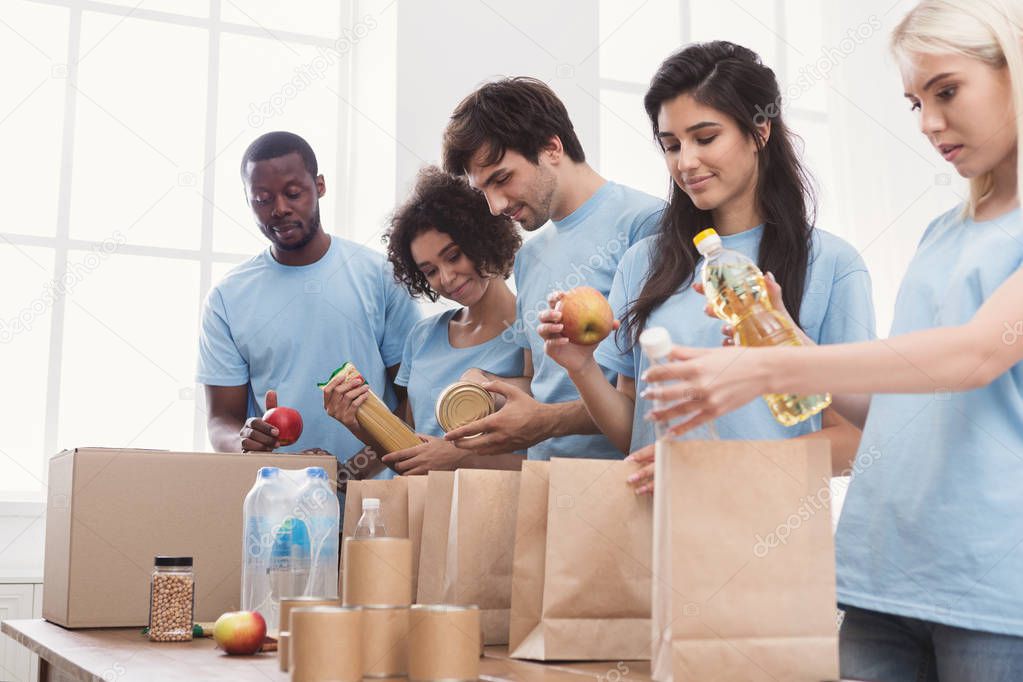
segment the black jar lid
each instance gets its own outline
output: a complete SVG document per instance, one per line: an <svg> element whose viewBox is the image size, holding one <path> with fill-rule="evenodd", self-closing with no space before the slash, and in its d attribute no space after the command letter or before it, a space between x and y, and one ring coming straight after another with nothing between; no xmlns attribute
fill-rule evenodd
<svg viewBox="0 0 1023 682"><path fill-rule="evenodd" d="M157 567L192 567L193 563L193 557L189 556L156 556L154 559L154 565Z"/></svg>

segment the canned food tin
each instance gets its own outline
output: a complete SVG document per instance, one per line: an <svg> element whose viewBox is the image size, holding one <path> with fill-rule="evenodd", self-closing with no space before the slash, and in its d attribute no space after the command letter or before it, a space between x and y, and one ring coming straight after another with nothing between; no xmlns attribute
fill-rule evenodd
<svg viewBox="0 0 1023 682"><path fill-rule="evenodd" d="M449 431L492 414L495 410L495 400L493 394L474 382L460 381L450 385L441 392L436 405L436 415L438 422L445 432Z"/></svg>

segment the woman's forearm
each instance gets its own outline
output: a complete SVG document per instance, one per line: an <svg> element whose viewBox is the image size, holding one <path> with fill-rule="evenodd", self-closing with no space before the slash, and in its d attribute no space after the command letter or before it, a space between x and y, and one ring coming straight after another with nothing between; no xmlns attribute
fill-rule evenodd
<svg viewBox="0 0 1023 682"><path fill-rule="evenodd" d="M764 379L770 393L813 393L830 391L835 394L918 393L971 390L987 384L1010 367L1004 349L991 347L975 334L969 324L956 327L936 328L869 342L797 348L778 348L764 349L764 362L759 363L766 373Z"/></svg>
<svg viewBox="0 0 1023 682"><path fill-rule="evenodd" d="M635 402L631 397L621 392L609 383L598 363L594 360L589 362L578 372L569 372L569 376L575 385L590 416L602 433L623 453L628 453L631 442L633 417Z"/></svg>

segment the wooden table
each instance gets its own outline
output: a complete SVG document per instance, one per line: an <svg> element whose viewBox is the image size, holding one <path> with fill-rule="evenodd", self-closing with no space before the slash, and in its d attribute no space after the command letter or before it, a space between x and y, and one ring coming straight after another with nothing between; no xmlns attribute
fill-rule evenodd
<svg viewBox="0 0 1023 682"><path fill-rule="evenodd" d="M92 629L69 630L40 619L3 621L1 631L40 656L39 681L48 682L71 680L86 682L131 682L215 680L249 681L285 681L290 678L279 670L276 654L269 653L252 656L228 656L215 650L211 637L177 643L152 643L140 634L140 628ZM506 647L488 647L481 663L481 680L508 681L581 682L588 678L611 681L649 681L649 663L636 661L544 664L508 659Z"/></svg>

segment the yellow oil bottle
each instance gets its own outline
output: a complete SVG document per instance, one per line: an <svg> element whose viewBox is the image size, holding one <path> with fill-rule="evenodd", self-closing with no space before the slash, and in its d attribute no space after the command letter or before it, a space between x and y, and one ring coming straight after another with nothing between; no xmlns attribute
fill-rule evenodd
<svg viewBox="0 0 1023 682"><path fill-rule="evenodd" d="M706 296L716 315L731 325L735 331L735 344L748 347L786 345L803 345L790 321L772 306L763 274L756 264L743 254L723 247L722 240L713 228L698 233L693 241L703 258L701 278ZM819 395L771 394L763 396L777 421L786 426L792 426L822 411L831 403L831 396L827 394Z"/></svg>

